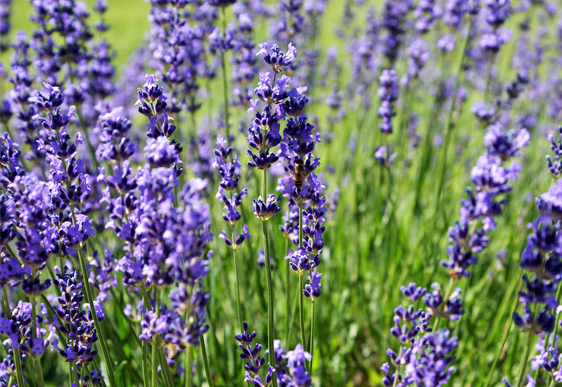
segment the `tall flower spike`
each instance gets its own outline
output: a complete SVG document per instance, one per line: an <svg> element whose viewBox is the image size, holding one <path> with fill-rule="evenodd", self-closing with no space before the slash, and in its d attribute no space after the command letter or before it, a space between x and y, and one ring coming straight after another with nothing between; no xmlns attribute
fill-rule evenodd
<svg viewBox="0 0 562 387"><path fill-rule="evenodd" d="M262 57L266 63L270 65L275 73L280 73L284 67L288 67L292 64L296 57L297 51L293 44L289 42L288 48L286 52L282 52L278 45L273 45L270 50L267 43L259 43L259 50L256 55L258 55Z"/></svg>
<svg viewBox="0 0 562 387"><path fill-rule="evenodd" d="M136 291L142 286L152 286L155 290L154 307L141 309L141 340L153 343L156 347L163 343L169 368L173 367L179 355L183 352L187 357L189 348L199 345L201 336L209 329L205 309L211 295L203 288L203 281L209 272L208 261L213 252L204 253L211 239L209 206L201 201L208 184L205 180L193 179L187 182L181 190L177 189L182 168L179 157L181 146L169 138L175 129L167 112L168 97L152 75L146 75L146 82L139 91L139 112L149 118L147 126L147 145L144 150L147 163L137 174L138 191L131 195L131 214L125 218L125 225L130 246L129 253L116 266L123 272L125 283ZM170 306L161 300L161 289L171 289L169 294Z"/></svg>
<svg viewBox="0 0 562 387"><path fill-rule="evenodd" d="M257 336L256 332L250 333L248 325L245 321L243 325L244 332L236 335L235 338L241 351L240 357L247 362L244 364L245 373L245 377L244 381L250 382L254 387L268 387L273 385L274 378L279 386L310 387L312 380L307 371L306 366L306 362L312 361L312 356L304 350L301 344L297 344L294 350L286 352L281 346L279 340L275 340L274 350L275 368L270 365L267 369L267 372L261 371L266 361L259 356L262 349L261 344L253 342Z"/></svg>
<svg viewBox="0 0 562 387"><path fill-rule="evenodd" d="M82 304L84 297L83 291L84 283L79 281L77 272L69 269L65 266L62 271L57 267L55 270L57 277L55 284L60 290L61 295L58 299L59 305L55 308L55 312L58 318L56 324L59 330L65 337L65 343L61 349L59 339L53 341L53 345L60 354L68 362L75 365L79 369L84 371L78 371L78 379L82 382L90 381L91 385L96 386L101 385L101 379L99 371L94 368L87 375L85 372L94 359L98 351L94 349L94 344L98 339L91 314L91 310L85 311ZM101 319L101 315L97 316Z"/></svg>
<svg viewBox="0 0 562 387"><path fill-rule="evenodd" d="M489 240L487 233L495 227L495 217L501 214L505 200L498 201L497 197L511 191L510 180L517 179L520 168L514 162L507 166L505 165L511 158L519 156L521 148L528 146L529 135L526 130L504 133L502 125L490 127L483 140L487 148L486 152L472 169L471 180L476 190L468 189L469 199L461 200L460 219L449 230L448 260L441 263L449 272L450 279L447 291L443 295L439 283L433 283L431 292L412 283L400 290L411 303L406 309L401 305L395 309L395 325L389 332L401 342L398 354L389 348L387 354L396 367L395 372L391 375L389 363L385 363L382 368L385 375L382 382L386 386L407 386L411 384L424 384L428 379L432 386L444 386L449 380L454 368L449 364L455 359L451 354L457 346L457 337L451 337L449 330L438 328L442 318L457 322L466 311L465 306L460 296L461 289L455 289L453 284L461 278L470 276L470 269L477 260L477 255L487 248ZM529 307L525 306L524 316L514 315L515 323L525 330L544 331L552 331L553 319L543 310L535 320ZM528 291L519 293L524 305L528 305L533 300L542 302L555 290L555 286L536 286L537 281L530 281L524 277ZM542 267L540 259L536 259L534 254L529 253L526 266ZM420 309L416 311L414 304L422 299L427 311ZM552 266L555 276L560 266L556 260ZM434 328L429 328L432 319ZM533 241L542 239L537 236Z"/></svg>
<svg viewBox="0 0 562 387"><path fill-rule="evenodd" d="M391 70L383 70L380 77L380 87L378 91L379 98L381 99L381 105L378 110L378 114L381 119L380 129L383 134L390 134L393 132L392 117L396 114L394 110L394 104L398 97L398 78L394 70L390 69Z"/></svg>
<svg viewBox="0 0 562 387"><path fill-rule="evenodd" d="M520 267L529 272L522 276L524 286L518 295L522 310L513 313L513 321L520 329L528 335L528 345L522 360L520 378L525 377L531 348L532 339L536 334L548 338L542 343L543 359L538 361L534 360L535 368L540 367L555 377L553 373L560 375L559 371L555 371L557 364L549 362L547 350L555 349L557 338L555 322L559 319L554 314L559 312L558 301L555 296L560 285L558 279L562 273L562 263L559 252L562 246L558 215L560 212L557 204L562 198L559 181L554 181L548 192L540 195L536 198L536 206L540 213L536 221L529 225L530 232L527 244L521 255ZM557 155L556 143L551 136L552 150ZM554 330L552 346L548 343L548 339ZM529 382L535 383L534 379L527 375ZM508 380L504 378L505 386L510 386Z"/></svg>

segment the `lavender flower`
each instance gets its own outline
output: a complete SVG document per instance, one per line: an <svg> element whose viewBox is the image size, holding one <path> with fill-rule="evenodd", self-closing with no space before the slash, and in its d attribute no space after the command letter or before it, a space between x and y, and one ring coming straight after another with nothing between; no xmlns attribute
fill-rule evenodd
<svg viewBox="0 0 562 387"><path fill-rule="evenodd" d="M409 46L408 51L409 55L408 60L408 76L411 78L418 78L422 69L423 69L430 56L428 44L422 39L417 40Z"/></svg>
<svg viewBox="0 0 562 387"><path fill-rule="evenodd" d="M508 40L508 34L507 34L499 29L509 17L511 10L511 2L508 0L488 0L484 3L486 4L485 15L485 19L491 30L491 32L485 33L481 36L479 44L484 51L492 55L497 53L503 44L504 45Z"/></svg>
<svg viewBox="0 0 562 387"><path fill-rule="evenodd" d="M409 11L413 10L413 2L409 0L405 1L389 0L385 0L382 24L387 33L384 43L384 53L391 65L397 59L400 46L401 46L404 33L405 33L404 24L405 19Z"/></svg>
<svg viewBox="0 0 562 387"><path fill-rule="evenodd" d="M263 346L258 343L251 345L257 335L256 331L249 333L249 329L248 324L244 321L243 326L244 332L235 336L235 338L239 343L238 345L242 352L239 356L246 361L244 368L246 372L246 379L251 375L257 375L265 363L265 359L261 358L259 355Z"/></svg>
<svg viewBox="0 0 562 387"><path fill-rule="evenodd" d="M209 3L214 6L217 7L225 7L235 4L236 0L209 0Z"/></svg>
<svg viewBox="0 0 562 387"><path fill-rule="evenodd" d="M550 135L549 140L551 143L551 149L554 154L554 162L550 156L551 155L546 155L547 164L550 171L553 176L556 177L560 176L562 169L562 165L560 159L562 152L562 125L558 129L561 136L559 137L558 141L554 141L554 136Z"/></svg>
<svg viewBox="0 0 562 387"><path fill-rule="evenodd" d="M539 353L531 359L531 369L536 370L538 369L543 370L552 377L554 381L558 382L562 380L562 376L560 368L560 355L558 349L555 345L551 346L545 345L545 339L539 339L535 348Z"/></svg>
<svg viewBox="0 0 562 387"><path fill-rule="evenodd" d="M314 269L310 272L311 274L306 278L311 282L305 285L303 292L306 297L313 301L321 295L321 285L320 281L322 276L322 274L316 272L316 269Z"/></svg>
<svg viewBox="0 0 562 387"><path fill-rule="evenodd" d="M252 208L255 216L263 221L266 221L279 212L280 210L278 203L280 199L279 197L276 198L274 194L269 194L264 202L260 195L257 201L254 198Z"/></svg>
<svg viewBox="0 0 562 387"><path fill-rule="evenodd" d="M398 97L398 79L395 71L391 69L389 70L383 70L379 79L381 86L378 91L379 98L382 100L381 105L378 110L378 116L381 118L380 129L383 134L391 134L393 130L392 122L392 118L395 114L394 109L394 104Z"/></svg>
<svg viewBox="0 0 562 387"><path fill-rule="evenodd" d="M391 373L389 364L385 363L381 368L385 375L382 382L384 386L407 386L412 384L421 385L441 386L447 383L454 368L448 365L455 359L451 354L457 348L457 339L449 337L450 333L445 329L432 333L429 325L434 314L420 309L416 309L414 305L427 290L412 283L406 287L402 287L402 291L412 303L406 308L400 305L394 311L394 327L390 329L390 333L400 342L400 349L398 354L390 348L386 353L396 367L396 371ZM424 300L424 304L433 310L434 305L441 303L442 299L437 287L433 293L428 293ZM438 301L434 304L434 300Z"/></svg>
<svg viewBox="0 0 562 387"><path fill-rule="evenodd" d="M56 7L47 5L42 1L32 1L35 13L30 18L36 25L31 46L35 54L34 66L43 80L54 85L58 85L64 89L66 101L76 107L76 115L85 132L84 137L89 149L92 163L97 166L97 161L94 153L96 140L93 131L86 131L86 127L93 127L97 119L98 113L95 107L115 91L113 84L114 69L111 63L112 57L111 49L101 36L95 40L88 22L89 14L84 4L72 0ZM95 6L97 10L103 13L105 7Z"/></svg>
<svg viewBox="0 0 562 387"><path fill-rule="evenodd" d="M272 70L276 73L280 73L284 67L288 67L292 64L296 57L297 52L295 47L290 42L286 53L282 52L280 48L276 45L273 45L270 50L267 43L259 43L259 51L256 53L263 58L265 62L271 66Z"/></svg>
<svg viewBox="0 0 562 387"><path fill-rule="evenodd" d="M496 108L492 105L486 105L486 103L482 101L477 101L471 108L471 113L472 111L477 118L484 123L488 124L491 123L496 113Z"/></svg>
<svg viewBox="0 0 562 387"><path fill-rule="evenodd" d="M243 325L244 332L235 336L241 351L240 357L246 361L244 366L245 372L245 377L244 381L250 382L254 387L266 387L271 386L275 376L278 386L311 387L311 379L307 372L305 364L311 361L312 357L308 352L304 351L301 344L297 344L294 350L286 352L280 345L280 341L276 339L274 350L275 368L270 365L267 370L264 377L260 376L261 370L265 364L265 360L260 357L262 346L254 341L257 336L256 332L249 333L248 323L244 322Z"/></svg>
<svg viewBox="0 0 562 387"><path fill-rule="evenodd" d="M153 57L157 63L158 77L167 85L170 92L167 113L175 118L181 111L186 110L193 114L202 106L198 101L199 77L203 76L203 66L202 59L206 53L202 43L203 31L191 26L188 19L190 15L186 8L188 2L163 1L161 2L153 2L153 7L150 11L149 19L152 23L151 38L149 47ZM219 2L213 5L226 5L228 4Z"/></svg>
<svg viewBox="0 0 562 387"><path fill-rule="evenodd" d="M447 25L455 29L458 29L461 23L463 15L468 11L468 2L461 0L448 0L446 4L445 11L443 15L443 22Z"/></svg>
<svg viewBox="0 0 562 387"><path fill-rule="evenodd" d="M11 0L4 0L0 2L0 52L4 52L8 49L8 45L6 44L7 40L8 33L9 35L11 24L10 26L11 4Z"/></svg>
<svg viewBox="0 0 562 387"><path fill-rule="evenodd" d="M395 159L398 155L394 152L395 153L390 154L390 150L389 148L388 150L386 146L381 146L375 151L374 156L381 166L386 167L390 167L393 163Z"/></svg>
<svg viewBox="0 0 562 387"><path fill-rule="evenodd" d="M527 130L522 130L516 133L513 129L504 134L502 125L498 123L490 127L484 138L484 145L486 146L488 154L492 156L498 156L503 161L509 160L510 158L517 157L520 155L519 151L524 147L529 145L530 136Z"/></svg>
<svg viewBox="0 0 562 387"><path fill-rule="evenodd" d="M521 148L528 145L529 133L525 130L521 130L516 136L515 132L504 133L501 125L497 124L490 127L484 138L484 142L487 147L487 153L479 158L471 173L471 179L477 191L467 190L470 199L461 201L462 206L460 220L449 231L449 236L452 243L447 250L449 261L441 262L443 266L450 269L450 275L454 278L471 275L467 269L477 261L476 254L487 248L488 238L485 234L491 229L495 228L494 218L501 214L504 201L496 202L495 198L499 195L511 191L511 187L507 182L518 177L519 167L513 162L507 169L503 164L513 157L517 157ZM483 227L470 230L470 223L482 218Z"/></svg>
<svg viewBox="0 0 562 387"><path fill-rule="evenodd" d="M429 32L435 20L439 18L441 11L439 7L435 5L435 0L421 0L418 5L414 12L414 17L416 18L416 22L415 26L418 31L422 34Z"/></svg>
<svg viewBox="0 0 562 387"><path fill-rule="evenodd" d="M400 289L404 296L410 300L410 301L415 302L422 298L426 293L427 291L425 288L419 287L414 283L411 283L406 286L401 285Z"/></svg>
<svg viewBox="0 0 562 387"><path fill-rule="evenodd" d="M85 371L78 371L78 383L84 383L88 382L95 386L101 385L101 377L99 371L94 368L89 372L86 371L98 352L93 348L94 344L98 339L90 309L84 312L82 304L84 297L82 290L84 287L84 283L79 281L77 271L71 271L65 266L61 272L59 268L55 268L58 279L54 283L59 289L62 295L58 298L59 306L54 309L58 318L56 324L57 328L65 337L63 347L59 348L59 339L53 341L53 345L58 352L68 362ZM102 315L98 315L99 320L103 319Z"/></svg>

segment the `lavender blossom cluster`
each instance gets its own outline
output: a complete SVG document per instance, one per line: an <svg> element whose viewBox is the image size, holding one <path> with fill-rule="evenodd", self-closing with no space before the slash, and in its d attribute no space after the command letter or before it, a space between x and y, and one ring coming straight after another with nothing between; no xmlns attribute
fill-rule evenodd
<svg viewBox="0 0 562 387"><path fill-rule="evenodd" d="M452 352L457 348L457 339L445 328L438 330L441 319L458 321L466 311L461 296L461 288L454 289L454 284L463 277L470 277L470 267L477 262L477 255L488 247L489 240L488 233L496 228L496 218L502 214L502 207L506 204L506 200L498 200L498 196L510 192L512 188L509 181L517 179L520 169L516 162L506 165L509 160L520 155L520 150L529 145L529 133L525 130L505 132L500 123L490 126L484 138L486 153L480 157L471 172L471 180L475 189L467 188L468 199L461 200L460 218L448 231L450 245L447 248L448 260L441 263L449 272L450 281L447 290L443 293L439 284L434 282L430 291L413 283L401 287L401 292L412 303L406 308L401 305L394 310L394 318L395 326L389 331L400 343L399 354L389 348L387 353L397 370L391 374L389 364L385 363L382 368L386 376L382 383L386 386L397 386L422 385L441 386L446 385L455 369L449 365L454 359ZM426 309L416 309L416 302L421 300Z"/></svg>
<svg viewBox="0 0 562 387"><path fill-rule="evenodd" d="M526 338L519 367L502 367L507 387L518 369L517 387L562 383L559 333L561 305L562 135L549 137L552 154L546 157L552 185L535 199L536 220L528 225L529 234L516 273L486 277L480 268L498 231L510 227L514 247L526 208L511 216L506 206L522 171L533 174L521 151L562 116L562 78L559 73L562 31L557 4L544 0L385 0L377 7L363 0L279 0L150 0L147 5L150 28L142 40L135 21L119 15L138 37L139 46L120 72L115 66L124 58L108 43L128 38L121 28L110 29L107 0L30 0L30 27L23 33L14 22L24 7L11 0L0 0L0 255L0 387L62 384L74 387L136 385L156 387L246 384L257 387L296 387L380 383L386 386L436 386L480 382L465 376L467 349L480 349L460 329L474 310L474 294L482 289L501 289L510 280L521 277L521 284L507 284L515 293L512 319L485 386L489 387L506 348L524 346L505 342L521 332ZM448 229L451 201L444 197L464 175L469 184L456 221ZM403 282L400 301L383 286ZM380 327L390 328L389 342L380 337ZM443 260L437 252L448 237ZM380 354L390 343L385 364ZM513 268L507 257L500 264Z"/></svg>

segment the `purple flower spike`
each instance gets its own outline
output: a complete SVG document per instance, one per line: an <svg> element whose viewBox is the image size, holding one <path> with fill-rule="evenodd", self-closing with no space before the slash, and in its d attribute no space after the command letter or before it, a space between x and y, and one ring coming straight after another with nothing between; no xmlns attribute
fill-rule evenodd
<svg viewBox="0 0 562 387"><path fill-rule="evenodd" d="M404 296L413 302L417 301L423 297L426 293L427 291L425 288L419 287L414 283L411 283L406 286L401 286L400 289Z"/></svg>
<svg viewBox="0 0 562 387"><path fill-rule="evenodd" d="M311 274L306 278L311 282L305 285L303 292L304 295L312 301L321 296L321 285L320 281L323 274L317 273L316 269L312 269Z"/></svg>
<svg viewBox="0 0 562 387"><path fill-rule="evenodd" d="M552 184L547 192L540 195L536 200L536 205L540 212L556 220L562 220L562 180L558 180Z"/></svg>
<svg viewBox="0 0 562 387"><path fill-rule="evenodd" d="M263 221L266 221L279 212L280 208L278 204L280 200L280 197L275 197L274 193L267 196L265 203L260 195L257 201L254 198L252 208L255 216Z"/></svg>
<svg viewBox="0 0 562 387"><path fill-rule="evenodd" d="M280 48L276 45L273 45L270 50L267 43L259 43L259 50L256 55L261 56L266 63L270 65L275 73L281 73L282 68L290 66L296 58L297 51L295 47L292 43L289 43L288 48L286 53L282 52Z"/></svg>

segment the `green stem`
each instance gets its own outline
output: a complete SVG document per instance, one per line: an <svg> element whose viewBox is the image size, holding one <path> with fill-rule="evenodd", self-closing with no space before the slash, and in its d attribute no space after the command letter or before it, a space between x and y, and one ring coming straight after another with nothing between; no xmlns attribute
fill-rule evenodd
<svg viewBox="0 0 562 387"><path fill-rule="evenodd" d="M162 345L158 345L158 358L164 381L164 386L167 387L174 387L174 383L173 378L170 371L170 367L168 366L166 354L165 355L164 349ZM161 342L161 337L159 337L159 342Z"/></svg>
<svg viewBox="0 0 562 387"><path fill-rule="evenodd" d="M7 293L7 288L6 284L4 284L2 289L3 297L3 307L5 315L9 317L7 318L11 318L11 310Z"/></svg>
<svg viewBox="0 0 562 387"><path fill-rule="evenodd" d="M523 382L523 378L524 378L527 367L528 360L530 353L532 345L534 332L535 323L534 321L531 328L529 331L526 347L525 353L521 370L519 376L517 387L521 387Z"/></svg>
<svg viewBox="0 0 562 387"><path fill-rule="evenodd" d="M455 108L457 97L459 87L460 87L462 71L462 67L470 38L472 26L472 19L470 19L467 31L461 50L461 57L457 65L455 76L455 83L451 100L451 105L448 112L444 128L445 134L443 149L443 153L441 161L438 184L437 187L437 193L435 203L435 209L434 213L436 213L439 208L441 195L444 182L445 173L447 161L447 157L451 134L452 128L453 113Z"/></svg>
<svg viewBox="0 0 562 387"><path fill-rule="evenodd" d="M491 82L491 73L495 56L494 56L490 58L490 59L487 66L487 72L485 88L484 95L484 102L486 102L487 104L489 90Z"/></svg>
<svg viewBox="0 0 562 387"><path fill-rule="evenodd" d="M148 386L149 381L148 362L148 345L147 343L143 341L142 346L142 354L143 374L143 386Z"/></svg>
<svg viewBox="0 0 562 387"><path fill-rule="evenodd" d="M237 246L233 245L232 252L235 272L236 303L237 309L237 313L239 328L243 331L241 306L240 295L240 279L238 263L237 256ZM233 244L235 243L235 238L234 227L235 226L231 225L231 238Z"/></svg>
<svg viewBox="0 0 562 387"><path fill-rule="evenodd" d="M36 302L35 297L31 295L30 300L32 311L32 339L37 339L37 323ZM43 374L41 364L37 357L33 356L33 361L35 368L37 382L39 387L43 387L44 385ZM32 276L35 277L36 273L36 269L33 269Z"/></svg>
<svg viewBox="0 0 562 387"><path fill-rule="evenodd" d="M509 322L507 330L505 330L499 350L497 352L488 376L486 383L484 387L489 387L494 372L500 357L503 349L506 343L513 324L513 318L511 317L513 313L509 315ZM514 313L516 309L518 304L518 297L516 297L514 303L513 311Z"/></svg>
<svg viewBox="0 0 562 387"><path fill-rule="evenodd" d="M289 346L289 332L290 310L290 273L291 269L290 268L289 260L286 260L286 297L285 304L286 308L285 329L285 345ZM285 251L288 251L289 244L290 242L288 236L286 239L286 246Z"/></svg>
<svg viewBox="0 0 562 387"><path fill-rule="evenodd" d="M309 364L309 374L311 373L312 369L312 364L314 360L314 338L315 318L315 302L316 301L312 300L311 305L311 323L310 344L310 348L309 352L311 356L311 360Z"/></svg>
<svg viewBox="0 0 562 387"><path fill-rule="evenodd" d="M299 319L300 323L301 341L304 349L306 350L305 332L304 319L304 305L303 282L303 274L300 274L299 277L298 289L299 293Z"/></svg>
<svg viewBox="0 0 562 387"><path fill-rule="evenodd" d="M267 285L268 291L268 342L270 366L276 368L274 346L273 342L274 332L274 296L271 271L271 265L268 234L267 225L267 221L262 221L262 232L263 236L265 260ZM267 169L262 169L262 200L265 202L267 194ZM275 377L273 379L273 386L277 387L277 381Z"/></svg>
<svg viewBox="0 0 562 387"><path fill-rule="evenodd" d="M18 386L25 386L24 381L23 375L20 355L19 348L14 348L13 352L14 354L14 362L16 370L16 377ZM11 310L8 297L6 284L4 284L2 289L3 295L5 314L11 319ZM14 257L16 256L11 253Z"/></svg>
<svg viewBox="0 0 562 387"><path fill-rule="evenodd" d="M171 374L170 368L167 362L167 358L162 345L159 345L158 351L159 361L164 380L164 383L165 387L174 387L174 383L173 378ZM160 337L160 341L161 343L161 339Z"/></svg>
<svg viewBox="0 0 562 387"><path fill-rule="evenodd" d="M303 248L303 204L300 200L298 204L299 212L299 247Z"/></svg>
<svg viewBox="0 0 562 387"><path fill-rule="evenodd" d="M222 76L223 84L224 112L224 118L226 138L227 144L230 144L230 135L229 118L228 95L228 85L226 69L226 65L225 52L221 51L221 65L223 77ZM225 7L221 7L222 27L223 37L226 38L226 16Z"/></svg>
<svg viewBox="0 0 562 387"><path fill-rule="evenodd" d="M266 275L268 291L268 339L269 357L270 365L275 368L275 354L273 342L274 332L274 297L271 270L270 254L267 227L267 221L262 221L262 229L264 241L264 247L266 271ZM277 386L276 378L273 378L273 385ZM265 178L265 169L264 171L264 180Z"/></svg>
<svg viewBox="0 0 562 387"><path fill-rule="evenodd" d="M289 334L288 338L287 343L289 343L292 336L295 318L296 318L298 301L299 295L299 290L297 287L297 291L295 294L295 298L293 304L293 308L291 314Z"/></svg>
<svg viewBox="0 0 562 387"><path fill-rule="evenodd" d="M90 155L96 171L99 169L99 163L96 156L95 150L88 134L89 132L86 127L86 124L79 109L76 109L76 114L79 120L86 142Z"/></svg>
<svg viewBox="0 0 562 387"><path fill-rule="evenodd" d="M160 337L157 333L153 338L152 349L152 356L151 383L152 387L158 387L158 370L159 358L158 351L160 344ZM159 289L155 288L154 292L155 304L154 315L156 320L158 318L160 306L160 293Z"/></svg>
<svg viewBox="0 0 562 387"><path fill-rule="evenodd" d="M204 336L202 334L201 338L200 343L203 361L207 381L210 387L214 387L214 385L210 370L207 354Z"/></svg>
<svg viewBox="0 0 562 387"><path fill-rule="evenodd" d="M414 214L418 214L421 207L421 194L426 175L429 170L428 166L431 159L432 151L433 150L432 143L434 136L435 121L440 114L442 106L436 92L436 96L433 103L432 113L428 121L427 130L425 133L421 155L422 155L419 164L419 168L417 174L417 179L414 198L414 204L413 208Z"/></svg>
<svg viewBox="0 0 562 387"><path fill-rule="evenodd" d="M525 354L523 358L523 363L519 375L517 387L521 387L523 382L523 378L524 378L530 353L532 346L534 331L536 324L537 320L537 316L539 304L537 303L533 310L533 320L529 332L526 345ZM537 274L542 276L542 273Z"/></svg>
<svg viewBox="0 0 562 387"><path fill-rule="evenodd" d="M552 347L556 346L557 330L557 329L559 325L560 314L556 313L555 323L554 328L552 339ZM562 284L559 284L556 296L556 300L560 303L560 300L562 296ZM546 349L548 338L545 342L545 349Z"/></svg>
<svg viewBox="0 0 562 387"><path fill-rule="evenodd" d="M455 280L453 277L451 277L441 306L440 306L438 315L433 327L433 332L436 332L439 327L439 324L442 318L443 312L446 304L453 291Z"/></svg>
<svg viewBox="0 0 562 387"><path fill-rule="evenodd" d="M16 369L16 374L18 385L19 386L25 386L22 369L22 367L19 348L15 348L13 351L14 355L14 362Z"/></svg>
<svg viewBox="0 0 562 387"><path fill-rule="evenodd" d="M102 348L103 357L107 367L107 373L111 387L117 387L113 367L107 346L106 339L96 313L92 293L91 286L88 279L88 274L84 257L81 248L77 249L86 291L86 298L89 305L97 335L99 338L98 342L99 342ZM71 206L73 217L73 223L76 224L72 204Z"/></svg>
<svg viewBox="0 0 562 387"><path fill-rule="evenodd" d="M149 385L150 376L149 375L149 368L148 343L143 340L142 347L142 352L143 360L142 358L143 368L143 373L144 385L145 387ZM144 283L140 287L143 303L143 307L147 310L151 309L150 301L148 295L144 286ZM132 247L131 252L132 254Z"/></svg>
<svg viewBox="0 0 562 387"><path fill-rule="evenodd" d="M401 345L398 357L399 364L398 362L397 366L396 371L394 376L393 387L396 387L399 378L400 372L400 365L401 359L400 361L403 352L403 348Z"/></svg>
<svg viewBox="0 0 562 387"><path fill-rule="evenodd" d="M186 349L187 353L186 360L185 368L186 376L186 381L185 386L187 387L191 387L192 385L192 376L193 352L192 347L193 346L189 345Z"/></svg>
<svg viewBox="0 0 562 387"><path fill-rule="evenodd" d="M416 79L412 79L406 86L403 97L403 101L402 105L400 121L398 126L398 130L394 140L395 142L394 149L401 154L402 147L404 143L407 143L408 137L403 135L406 133L409 121L410 94L415 94L411 92L412 84ZM389 151L390 153L390 146Z"/></svg>
<svg viewBox="0 0 562 387"><path fill-rule="evenodd" d="M54 282L57 278L54 271L53 270L49 261L48 261L46 265L50 276L52 281ZM55 285L55 291L58 297L62 296L61 295L61 292L57 285L56 287Z"/></svg>
<svg viewBox="0 0 562 387"><path fill-rule="evenodd" d="M73 374L72 363L69 362L68 365L68 372L69 382L69 386L73 386L72 385L74 381Z"/></svg>

